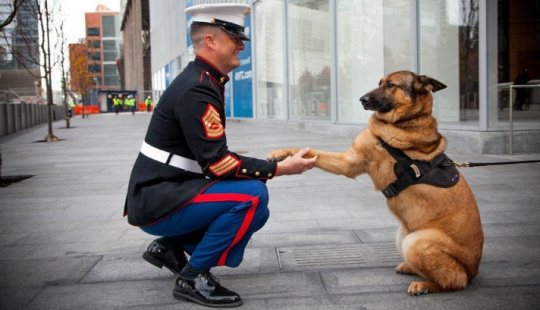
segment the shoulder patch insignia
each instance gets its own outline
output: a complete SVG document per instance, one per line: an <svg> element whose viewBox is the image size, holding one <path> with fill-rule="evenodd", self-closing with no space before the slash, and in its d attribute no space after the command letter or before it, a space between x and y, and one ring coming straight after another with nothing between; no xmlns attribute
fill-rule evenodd
<svg viewBox="0 0 540 310"><path fill-rule="evenodd" d="M226 156L216 163L210 166L209 169L212 173L219 177L230 172L235 169L240 165L240 160L236 158L231 155Z"/></svg>
<svg viewBox="0 0 540 310"><path fill-rule="evenodd" d="M209 138L214 139L222 137L224 134L224 128L219 113L214 106L208 103L207 109L201 119L204 127L206 136Z"/></svg>

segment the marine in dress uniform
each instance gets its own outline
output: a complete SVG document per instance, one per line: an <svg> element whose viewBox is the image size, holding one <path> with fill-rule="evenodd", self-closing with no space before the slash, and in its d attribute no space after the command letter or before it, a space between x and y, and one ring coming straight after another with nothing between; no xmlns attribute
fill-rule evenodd
<svg viewBox="0 0 540 310"><path fill-rule="evenodd" d="M227 145L225 107L225 84L230 80L226 73L208 60L198 55L194 45L196 57L174 80L161 97L155 108L140 152L133 167L129 183L124 212L130 224L141 227L143 231L161 237L152 242L142 257L159 268L164 266L177 275L173 294L176 299L189 300L207 306L239 306L243 302L238 294L223 287L210 272L210 268L217 266L237 267L241 263L245 248L252 234L264 226L269 216L268 203L268 192L265 182L275 176L278 164L264 160L243 156L230 151ZM242 40L250 40L244 33L243 21L249 10L249 5L239 4L194 5L185 11L193 18L192 33L196 23L219 28L218 32L232 45L236 53L244 48ZM301 153L295 160L302 167L284 174L296 174L312 168L315 161L301 158ZM189 263L184 253L190 254ZM238 60L231 51L230 56Z"/></svg>

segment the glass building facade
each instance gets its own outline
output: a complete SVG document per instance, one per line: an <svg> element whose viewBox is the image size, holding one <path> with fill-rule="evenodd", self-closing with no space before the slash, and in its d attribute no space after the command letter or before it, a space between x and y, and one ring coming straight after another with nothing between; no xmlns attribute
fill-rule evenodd
<svg viewBox="0 0 540 310"><path fill-rule="evenodd" d="M38 4L36 0L29 0L22 3L17 12L12 22L5 27L0 34L0 69L32 69L37 68L40 63L38 16ZM9 0L0 0L0 21L5 21L13 10L13 1Z"/></svg>
<svg viewBox="0 0 540 310"><path fill-rule="evenodd" d="M277 121L321 124L366 126L372 112L364 110L358 100L361 96L375 87L384 75L399 70L409 70L436 78L448 87L435 94L434 113L440 128L455 141L464 133L469 134L468 140L475 141L482 140L481 145L467 145L473 152L490 153L505 153L509 151L507 145L509 126L520 132L522 145L525 151L540 151L540 146L537 138L540 128L540 87L536 86L540 84L540 0L387 0L381 1L353 0L258 0L249 2L252 6L249 23L252 41L248 43L252 59L252 118ZM192 57L188 44L179 47L173 66L165 64L156 66L153 59L154 80L164 81L153 86L158 95ZM530 80L526 86L524 104L521 108L510 111L510 96L513 104L517 94L516 89L512 89L515 79L526 67ZM203 2L221 2L217 1L172 1L178 4L178 14L182 17L185 7ZM235 117L235 96L231 96L231 117ZM159 55L154 40L159 34L152 37L153 54ZM184 42L188 41L184 32ZM235 93L233 84L231 94Z"/></svg>

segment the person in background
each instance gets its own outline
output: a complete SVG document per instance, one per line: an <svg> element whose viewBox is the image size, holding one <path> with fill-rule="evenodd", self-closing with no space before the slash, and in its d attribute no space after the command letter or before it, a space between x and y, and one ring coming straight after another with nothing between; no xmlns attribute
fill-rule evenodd
<svg viewBox="0 0 540 310"><path fill-rule="evenodd" d="M125 101L126 106L129 111L131 111L134 116L135 113L135 108L136 104L135 99L132 95L128 95L127 99Z"/></svg>
<svg viewBox="0 0 540 310"><path fill-rule="evenodd" d="M517 87L519 88L515 88L516 92L516 108L519 110L524 110L524 105L526 101L527 93L527 89L525 88L521 88ZM514 85L525 85L531 80L529 76L529 73L527 68L523 68L525 69L518 75L514 81Z"/></svg>
<svg viewBox="0 0 540 310"><path fill-rule="evenodd" d="M152 102L151 96L148 96L145 101L146 110L147 112L151 112Z"/></svg>
<svg viewBox="0 0 540 310"><path fill-rule="evenodd" d="M235 307L243 303L240 295L224 287L210 271L214 267L220 266L237 267L242 262L245 249L252 235L264 226L269 216L269 195L266 182L277 176L300 174L314 167L317 158L305 159L306 148L278 163L240 155L229 150L227 143L225 108L225 85L229 80L227 74L240 65L239 54L244 48L244 41L249 41L243 26L245 17L249 12L249 4L210 4L189 7L185 12L193 17L190 32L195 58L173 81L160 98L153 112L141 150L135 162L130 176L124 212L130 224L139 227L148 234L160 236L149 245L142 258L160 268L164 266L176 275L173 295L175 299L191 301L205 306L216 307Z"/></svg>
<svg viewBox="0 0 540 310"><path fill-rule="evenodd" d="M70 119L73 115L76 105L72 102L70 104L69 102L69 107L68 114L69 112L69 117Z"/></svg>
<svg viewBox="0 0 540 310"><path fill-rule="evenodd" d="M125 111L126 109L125 103L125 99L122 94L119 94L118 97L118 101L120 112Z"/></svg>
<svg viewBox="0 0 540 310"><path fill-rule="evenodd" d="M119 114L121 107L121 103L120 99L116 96L114 96L112 100L113 101L113 105L115 113L115 114Z"/></svg>

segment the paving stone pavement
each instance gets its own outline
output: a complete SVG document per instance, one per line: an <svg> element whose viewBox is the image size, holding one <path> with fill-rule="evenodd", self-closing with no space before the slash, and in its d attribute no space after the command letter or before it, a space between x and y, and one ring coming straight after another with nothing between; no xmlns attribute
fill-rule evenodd
<svg viewBox="0 0 540 310"><path fill-rule="evenodd" d="M241 309L539 309L540 295L540 164L526 164L460 168L475 194L481 213L485 237L484 251L479 274L463 291L410 297L406 292L409 283L419 277L395 274L394 267L400 260L393 243L397 222L387 210L384 197L374 190L368 175L352 180L315 169L298 176L279 177L269 182L271 216L266 226L252 237L240 268L217 268L213 270L224 285L242 295L244 304ZM140 258L153 237L128 224L122 214L129 174L142 142L151 113L140 112L136 114L102 114L83 119L78 115L71 119L72 127L66 130L64 120L53 123L54 132L62 141L55 143L40 142L46 134L46 126L40 126L0 138L3 159L2 176L33 175L28 179L0 189L0 309L205 309L192 303L176 301L172 296L174 277L165 269L157 269ZM353 138L305 132L289 128L285 123L259 122L255 120L227 120L227 131L230 149L248 156L263 158L275 148L305 146L332 151L345 151ZM540 159L540 154L494 155L449 154L454 161L484 162L515 160Z"/></svg>

